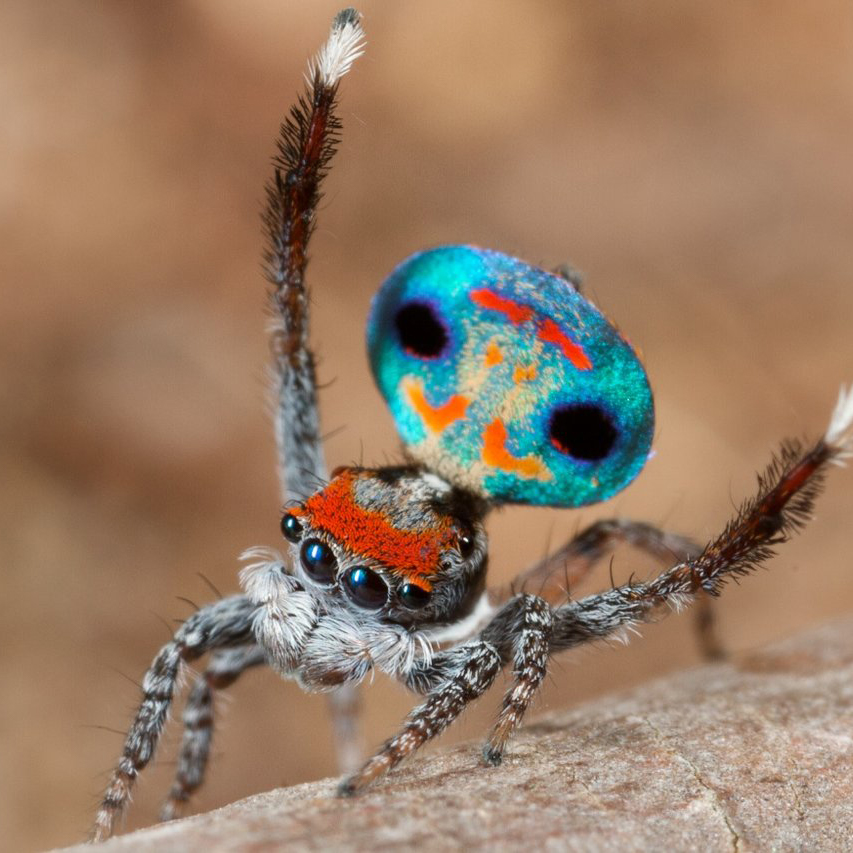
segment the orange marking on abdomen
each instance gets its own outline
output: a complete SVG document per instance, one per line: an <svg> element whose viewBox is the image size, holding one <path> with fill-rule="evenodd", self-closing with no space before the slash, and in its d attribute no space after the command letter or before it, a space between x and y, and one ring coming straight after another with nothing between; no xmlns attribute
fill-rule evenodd
<svg viewBox="0 0 853 853"><path fill-rule="evenodd" d="M467 407L470 402L469 398L458 394L452 396L444 403L438 406L431 405L425 396L421 385L409 380L406 384L405 390L412 406L422 418L426 426L434 433L440 433L455 421L464 418Z"/></svg>
<svg viewBox="0 0 853 853"><path fill-rule="evenodd" d="M493 367L503 362L503 354L500 348L494 341L490 341L487 347L485 358L485 365L488 367Z"/></svg>
<svg viewBox="0 0 853 853"><path fill-rule="evenodd" d="M568 360L577 368L583 370L592 369L592 364L583 347L570 339L562 330L554 320L535 311L532 307L502 296L486 288L471 291L470 297L478 306L503 313L514 325L520 325L533 319L537 321L537 335L543 342L557 345Z"/></svg>
<svg viewBox="0 0 853 853"><path fill-rule="evenodd" d="M592 363L582 347L570 339L551 318L544 318L537 332L538 336L542 341L559 346L566 358L570 360L573 365L579 369L584 370L592 369Z"/></svg>
<svg viewBox="0 0 853 853"><path fill-rule="evenodd" d="M477 304L484 308L502 313L514 324L520 325L532 319L534 312L531 307L502 296L486 288L471 291L470 298Z"/></svg>
<svg viewBox="0 0 853 853"><path fill-rule="evenodd" d="M513 381L517 384L523 381L532 381L536 379L537 373L537 369L535 364L525 366L521 365L515 365L513 373Z"/></svg>
<svg viewBox="0 0 853 853"><path fill-rule="evenodd" d="M483 430L483 442L482 459L487 465L507 471L514 471L531 478L539 476L545 469L541 461L536 457L532 455L520 458L512 455L506 448L506 442L508 435L505 425L500 419L495 419Z"/></svg>

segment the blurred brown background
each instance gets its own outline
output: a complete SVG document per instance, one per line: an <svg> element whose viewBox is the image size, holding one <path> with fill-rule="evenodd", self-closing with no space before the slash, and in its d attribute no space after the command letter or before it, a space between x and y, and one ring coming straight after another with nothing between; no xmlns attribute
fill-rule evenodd
<svg viewBox="0 0 853 853"><path fill-rule="evenodd" d="M782 435L822 431L841 380L853 380L853 9L848 0L602 3L485 1L363 4L370 51L343 84L345 134L313 246L314 330L324 380L323 409L329 462L381 461L397 447L390 420L371 382L363 350L363 324L372 291L395 263L418 247L470 240L549 265L571 260L587 273L587 291L642 348L658 399L657 455L636 484L605 506L577 513L513 508L491 518L494 578L502 581L585 522L616 513L652 520L700 538L716 532ZM0 283L0 567L0 820L6 849L35 849L81 838L122 737L92 726L124 729L138 694L133 684L168 633L163 623L190 610L175 597L211 598L197 571L226 591L236 589L237 554L249 544L278 543L278 503L264 377L266 359L258 213L276 126L300 85L306 57L322 42L338 2L192 0L130 3L5 1L0 8ZM324 700L256 671L229 692L210 779L195 807L204 810L251 792L335 773ZM719 610L726 642L737 651L853 609L850 515L853 481L850 472L834 474L814 524L763 573L728 591ZM539 706L559 707L697 661L687 617L649 628L631 647L583 649L556 664ZM381 677L364 695L368 743L387 737L414 700ZM171 729L157 767L144 775L128 827L150 823L169 781L177 734ZM493 694L454 727L447 740L479 736L494 712ZM617 578L652 569L626 552L615 563Z"/></svg>

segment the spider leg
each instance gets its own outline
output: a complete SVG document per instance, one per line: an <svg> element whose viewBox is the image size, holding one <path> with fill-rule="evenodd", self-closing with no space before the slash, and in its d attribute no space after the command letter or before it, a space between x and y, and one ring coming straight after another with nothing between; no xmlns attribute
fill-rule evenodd
<svg viewBox="0 0 853 853"><path fill-rule="evenodd" d="M142 700L126 737L122 755L112 775L98 811L91 836L93 841L102 841L109 837L117 820L130 800L131 790L137 776L152 758L167 718L182 663L196 659L208 651L253 643L252 618L257 607L245 596L232 596L202 608L189 617L155 657L142 682Z"/></svg>
<svg viewBox="0 0 853 853"><path fill-rule="evenodd" d="M210 752L213 731L214 691L223 689L231 685L248 669L267 663L263 651L256 645L224 649L213 654L203 674L196 679L188 696L182 717L184 730L175 781L161 810L160 821L166 821L179 817L190 797L203 783Z"/></svg>
<svg viewBox="0 0 853 853"><path fill-rule="evenodd" d="M511 646L514 665L514 682L505 694L499 717L483 749L484 762L495 766L501 763L504 750L509 739L520 724L528 707L545 676L548 662L553 621L551 606L544 599L531 595L520 595L503 608L484 630L482 636L500 648Z"/></svg>
<svg viewBox="0 0 853 853"><path fill-rule="evenodd" d="M745 501L720 535L709 543L700 554L675 565L648 583L631 582L556 608L552 650L564 649L606 636L639 622L652 621L666 605L676 610L702 591L712 596L719 595L727 581L751 573L774 555L775 546L786 541L809 520L829 464L840 464L851 455L853 408L853 392L842 392L826 435L808 448L799 442L785 441L778 455L758 478L757 494Z"/></svg>
<svg viewBox="0 0 853 853"><path fill-rule="evenodd" d="M267 233L266 276L272 286L271 303L275 320L272 341L275 383L275 426L281 494L284 502L303 500L327 480L318 409L315 358L309 346L309 302L305 279L308 245L316 224L316 212L321 196L321 186L340 138L341 123L336 114L338 82L363 51L363 33L357 11L348 8L335 16L328 41L307 68L307 91L298 100L281 126L273 175L266 187L266 205L263 221ZM352 695L357 688L350 686L344 696L328 699L335 732L339 765L348 771L359 757L358 702Z"/></svg>
<svg viewBox="0 0 853 853"><path fill-rule="evenodd" d="M352 773L362 762L364 753L361 730L359 725L361 705L359 686L349 681L330 692L327 698L327 705L331 714L338 766L341 773Z"/></svg>
<svg viewBox="0 0 853 853"><path fill-rule="evenodd" d="M299 500L316 491L318 483L327 479L320 432L314 355L309 346L309 304L305 278L308 245L316 224L316 212L321 196L321 187L340 138L341 123L336 114L338 82L363 51L363 33L356 10L346 9L334 18L329 39L308 67L306 92L300 97L281 126L273 175L266 187L266 205L263 221L267 233L266 276L272 286L271 301L275 322L272 339L277 398L275 421L281 487L284 500Z"/></svg>
<svg viewBox="0 0 853 853"><path fill-rule="evenodd" d="M427 693L425 701L408 715L400 732L389 740L355 773L343 780L338 789L339 796L350 796L358 793L379 777L383 775L424 744L439 734L454 721L469 703L478 698L490 687L504 663L501 656L491 643L477 639L435 656L432 663L412 673L408 680L409 686Z"/></svg>
<svg viewBox="0 0 853 853"><path fill-rule="evenodd" d="M531 592L554 603L563 601L571 588L582 581L600 561L613 551L621 543L626 543L664 562L687 559L701 552L701 546L688 538L662 530L650 524L626 519L614 518L596 521L580 531L564 545L523 572L497 593L498 600L507 600L517 592Z"/></svg>
<svg viewBox="0 0 853 853"><path fill-rule="evenodd" d="M582 530L558 550L529 568L496 594L497 601L508 600L513 592L530 590L553 604L560 603L571 589L582 582L595 566L621 543L626 543L666 564L674 560L683 561L702 553L702 546L687 537L663 530L651 524L618 518L598 520ZM711 598L703 593L698 593L694 613L694 631L700 651L704 658L714 660L724 657L723 646L717 634Z"/></svg>

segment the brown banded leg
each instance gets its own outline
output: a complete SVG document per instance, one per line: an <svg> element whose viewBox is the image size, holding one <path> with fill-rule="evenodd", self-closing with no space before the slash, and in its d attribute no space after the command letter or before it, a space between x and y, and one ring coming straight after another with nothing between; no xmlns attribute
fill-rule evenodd
<svg viewBox="0 0 853 853"><path fill-rule="evenodd" d="M191 795L202 785L209 758L213 731L214 691L225 689L236 681L245 670L266 663L262 650L255 645L244 648L227 649L214 653L204 673L197 678L188 696L182 717L184 730L175 781L161 809L160 820L165 821L180 817Z"/></svg>
<svg viewBox="0 0 853 853"><path fill-rule="evenodd" d="M430 683L437 672L441 673L441 680L428 694L424 702L410 713L399 733L387 741L380 749L359 771L345 779L337 789L340 796L356 795L372 782L386 773L428 741L440 734L449 724L455 720L468 704L481 696L491 685L503 665L500 653L489 643L477 640L453 649L449 660L458 661L458 667L447 669L443 660L437 661L432 672L428 669L422 673L422 684Z"/></svg>
<svg viewBox="0 0 853 853"><path fill-rule="evenodd" d="M554 605L561 604L572 589L582 582L598 563L622 543L628 544L649 555L662 563L683 562L699 554L702 550L700 545L686 537L662 530L651 524L623 519L608 519L595 522L581 531L561 548L521 574L507 587L497 592L496 597L498 601L506 600L515 591L532 592ZM725 656L724 648L717 634L714 610L711 597L700 592L697 597L694 619L694 630L698 647L704 658L717 661Z"/></svg>
<svg viewBox="0 0 853 853"><path fill-rule="evenodd" d="M483 749L483 762L495 766L501 763L506 744L521 722L547 671L553 620L550 605L542 599L531 595L522 595L510 602L504 609L512 610L511 620L501 620L500 613L484 632L484 637L497 644L499 633L503 635L503 645L509 645L512 650L514 682L505 694L499 717Z"/></svg>

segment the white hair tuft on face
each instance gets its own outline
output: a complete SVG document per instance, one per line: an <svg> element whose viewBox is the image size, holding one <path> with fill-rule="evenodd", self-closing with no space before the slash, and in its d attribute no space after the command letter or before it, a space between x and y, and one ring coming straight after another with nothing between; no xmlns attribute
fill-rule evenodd
<svg viewBox="0 0 853 853"><path fill-rule="evenodd" d="M359 13L352 7L339 12L333 22L329 38L314 58L309 61L307 77L310 85L317 76L321 85L328 87L334 86L350 69L354 61L364 53L364 32L361 26Z"/></svg>
<svg viewBox="0 0 853 853"><path fill-rule="evenodd" d="M833 411L827 431L824 437L825 444L837 451L835 458L838 460L853 457L853 383L849 387L841 386L837 403Z"/></svg>

